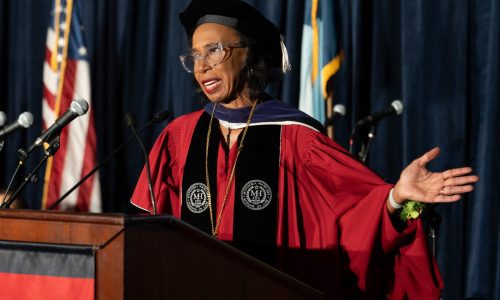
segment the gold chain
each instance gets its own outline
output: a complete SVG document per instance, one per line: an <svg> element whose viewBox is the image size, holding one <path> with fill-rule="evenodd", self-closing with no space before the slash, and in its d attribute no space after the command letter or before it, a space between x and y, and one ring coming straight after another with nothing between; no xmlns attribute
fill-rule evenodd
<svg viewBox="0 0 500 300"><path fill-rule="evenodd" d="M236 164L240 153L243 147L243 143L253 115L257 102L256 100L252 107L245 127L243 133L242 137L239 144L236 156L231 172L230 176L228 180L222 205L216 221L215 228L213 222L213 213L212 209L210 188L209 175L208 164L209 144L212 126L215 110L217 104L214 104L208 129L206 144L205 159L205 170L207 190L208 205L210 214L210 218L212 235L217 239L220 224L230 188L234 176Z"/></svg>

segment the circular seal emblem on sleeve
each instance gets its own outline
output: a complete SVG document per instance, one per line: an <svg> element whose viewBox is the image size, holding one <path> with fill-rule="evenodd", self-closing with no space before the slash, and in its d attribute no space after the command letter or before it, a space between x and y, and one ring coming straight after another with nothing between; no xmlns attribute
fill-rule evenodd
<svg viewBox="0 0 500 300"><path fill-rule="evenodd" d="M186 204L188 209L193 213L201 213L205 211L208 207L208 195L207 190L208 190L206 185L202 183L193 183L188 189L186 193Z"/></svg>
<svg viewBox="0 0 500 300"><path fill-rule="evenodd" d="M252 210L262 210L268 206L272 199L272 195L270 186L266 182L259 180L251 180L243 186L241 193L241 199L243 204L248 208Z"/></svg>

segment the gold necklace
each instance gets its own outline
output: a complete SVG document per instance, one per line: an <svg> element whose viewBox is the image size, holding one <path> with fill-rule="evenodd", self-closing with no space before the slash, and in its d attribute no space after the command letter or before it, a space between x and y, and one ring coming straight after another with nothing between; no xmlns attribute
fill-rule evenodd
<svg viewBox="0 0 500 300"><path fill-rule="evenodd" d="M207 190L208 205L210 214L211 227L212 235L217 238L220 224L222 216L224 210L228 195L234 175L235 171L236 164L240 153L243 147L243 143L251 121L257 102L256 100L252 107L245 127L243 133L240 143L237 150L236 156L230 176L228 180L226 189L222 204L221 209L217 217L216 223L214 229L213 218L213 214L211 200L210 186L209 177L208 162L209 144L212 126L215 110L217 104L214 104L208 129L206 144L205 159L205 170Z"/></svg>

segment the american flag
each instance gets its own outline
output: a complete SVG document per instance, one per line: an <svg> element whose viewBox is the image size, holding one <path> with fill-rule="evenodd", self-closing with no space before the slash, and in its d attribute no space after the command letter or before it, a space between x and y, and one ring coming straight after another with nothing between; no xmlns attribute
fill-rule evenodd
<svg viewBox="0 0 500 300"><path fill-rule="evenodd" d="M88 101L90 108L88 113L76 119L62 130L60 137L60 148L54 156L48 160L45 174L42 201L42 209L48 208L63 194L95 166L96 158L96 138L91 100L90 73L87 50L85 43L81 16L82 4L79 0L55 0L51 14L51 23L48 29L46 45L43 80L44 86L42 110L43 116L43 127L47 128L62 114L68 109L72 100L76 98L82 98ZM101 193L98 173L95 173L59 205L57 209L64 210L101 212Z"/></svg>

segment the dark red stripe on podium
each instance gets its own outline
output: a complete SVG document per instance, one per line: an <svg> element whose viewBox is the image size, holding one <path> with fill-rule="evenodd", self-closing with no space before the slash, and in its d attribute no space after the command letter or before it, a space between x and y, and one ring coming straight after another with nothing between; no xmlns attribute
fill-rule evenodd
<svg viewBox="0 0 500 300"><path fill-rule="evenodd" d="M53 300L82 299L94 299L94 278L75 278L26 274L0 273L0 281L1 299L34 299L41 300L48 299Z"/></svg>

